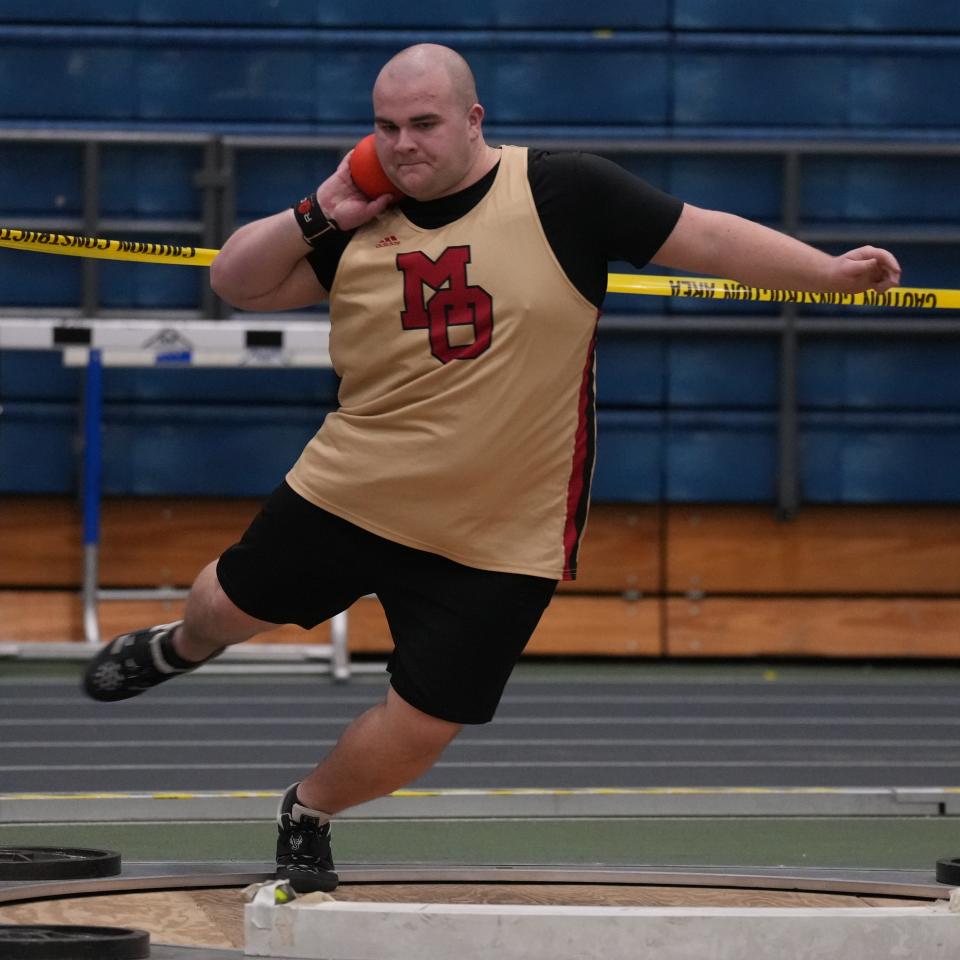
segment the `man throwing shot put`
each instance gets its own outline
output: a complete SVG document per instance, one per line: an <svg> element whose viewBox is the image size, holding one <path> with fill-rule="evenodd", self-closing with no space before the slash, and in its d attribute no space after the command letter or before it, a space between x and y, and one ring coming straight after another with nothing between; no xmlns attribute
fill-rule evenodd
<svg viewBox="0 0 960 960"><path fill-rule="evenodd" d="M221 297L241 310L276 312L330 301L332 361L341 379L338 410L330 414L238 542L198 574L182 621L118 636L88 667L84 688L96 700L122 700L195 668L227 647L289 622L310 629L369 593L379 596L396 645L388 665L390 685L383 702L355 719L315 769L285 791L278 815L277 868L298 891L334 889L337 879L330 849L329 820L344 809L390 793L427 772L463 726L492 720L505 684L561 578L574 578L587 515L594 455L594 344L610 261L660 265L770 288L844 292L887 289L899 281L898 261L887 251L866 246L836 257L740 217L683 204L597 156L486 144L472 71L459 53L426 43L402 50L383 67L372 90L377 154L387 176L407 197L368 199L351 181L347 162L292 208L239 228L210 268L212 286Z"/></svg>

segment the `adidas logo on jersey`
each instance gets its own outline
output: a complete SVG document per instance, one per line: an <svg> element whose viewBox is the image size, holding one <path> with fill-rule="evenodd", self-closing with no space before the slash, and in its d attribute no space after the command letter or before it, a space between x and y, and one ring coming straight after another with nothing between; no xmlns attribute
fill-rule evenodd
<svg viewBox="0 0 960 960"><path fill-rule="evenodd" d="M393 235L387 235L376 244L376 248L380 248L398 245L400 245L400 241Z"/></svg>

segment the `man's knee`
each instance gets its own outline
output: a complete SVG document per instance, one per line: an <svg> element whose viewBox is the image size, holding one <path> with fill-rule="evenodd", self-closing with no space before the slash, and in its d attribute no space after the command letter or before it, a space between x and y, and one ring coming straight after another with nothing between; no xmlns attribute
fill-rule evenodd
<svg viewBox="0 0 960 960"><path fill-rule="evenodd" d="M185 631L193 636L196 642L224 646L239 642L259 633L274 629L278 625L259 620L247 614L234 604L221 586L217 573L217 563L213 562L207 565L196 578L187 601Z"/></svg>
<svg viewBox="0 0 960 960"><path fill-rule="evenodd" d="M402 731L404 741L410 744L411 750L421 754L434 753L439 754L462 731L462 724L445 720L423 712L406 701L391 687L388 691L386 703L389 721L394 728Z"/></svg>

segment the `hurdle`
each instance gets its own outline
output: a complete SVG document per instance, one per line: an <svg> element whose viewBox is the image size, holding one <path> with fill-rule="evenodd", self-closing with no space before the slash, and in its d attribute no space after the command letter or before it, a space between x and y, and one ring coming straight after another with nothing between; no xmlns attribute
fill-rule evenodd
<svg viewBox="0 0 960 960"><path fill-rule="evenodd" d="M123 600L174 600L186 597L188 590L166 587L135 589L102 588L99 583L102 452L100 437L103 413L103 367L148 367L172 369L191 367L272 368L331 368L329 352L329 321L325 315L310 320L264 316L249 320L237 319L223 321L115 319L0 319L0 350L60 350L65 366L84 368L80 497L83 522L83 558L82 591L84 646L88 649L101 643L98 609L100 601ZM333 678L344 681L352 674L348 648L348 620L346 611L331 619L331 644L311 646L311 655L329 659Z"/></svg>

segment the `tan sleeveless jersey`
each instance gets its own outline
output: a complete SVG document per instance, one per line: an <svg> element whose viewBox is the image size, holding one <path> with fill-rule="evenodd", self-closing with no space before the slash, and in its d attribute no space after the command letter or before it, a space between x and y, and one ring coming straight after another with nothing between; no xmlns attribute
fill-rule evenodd
<svg viewBox="0 0 960 960"><path fill-rule="evenodd" d="M311 502L380 536L475 567L552 578L574 578L579 540L584 528L594 459L594 343L598 311L575 288L560 267L543 233L527 178L527 149L505 146L495 181L483 199L461 219L435 230L420 229L395 209L357 230L341 258L331 292L330 354L341 381L338 410L330 414L287 476L290 486Z"/></svg>

